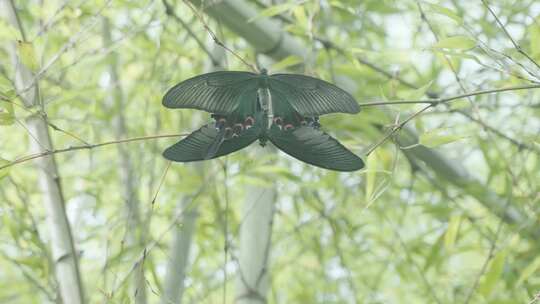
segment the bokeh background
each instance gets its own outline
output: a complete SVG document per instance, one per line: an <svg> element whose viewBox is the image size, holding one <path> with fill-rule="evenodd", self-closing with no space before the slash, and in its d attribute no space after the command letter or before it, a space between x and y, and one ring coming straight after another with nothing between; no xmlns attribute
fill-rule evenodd
<svg viewBox="0 0 540 304"><path fill-rule="evenodd" d="M0 293L0 303L505 303L534 303L540 288L540 157L540 4L534 0L508 1L323 0L319 1L249 0L198 1L162 0L144 1L0 0ZM250 70L237 56L249 63L276 72L304 73L332 82L352 93L360 104L404 100L415 101L457 98L438 104L366 105L358 115L333 114L321 118L323 128L366 161L366 169L351 173L339 173L311 167L269 147L254 145L230 156L197 164L168 163L160 152L211 119L207 112L164 109L160 100L169 87L192 76L216 70ZM488 94L479 90L505 90Z"/></svg>

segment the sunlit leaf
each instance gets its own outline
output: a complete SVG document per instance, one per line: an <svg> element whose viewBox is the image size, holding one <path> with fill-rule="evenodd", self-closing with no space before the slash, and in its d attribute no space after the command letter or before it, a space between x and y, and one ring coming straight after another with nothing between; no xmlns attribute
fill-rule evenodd
<svg viewBox="0 0 540 304"><path fill-rule="evenodd" d="M471 104L467 99L463 98L462 99L454 100L449 103L451 109L453 110L457 110L469 108L471 107Z"/></svg>
<svg viewBox="0 0 540 304"><path fill-rule="evenodd" d="M19 57L23 65L25 66L32 71L36 71L38 68L38 64L34 49L34 47L32 43L19 40L17 43L17 48Z"/></svg>
<svg viewBox="0 0 540 304"><path fill-rule="evenodd" d="M476 55L469 54L454 50L442 49L436 49L435 52L451 57L453 59L467 59L472 60L480 64L481 62L478 57L474 56Z"/></svg>
<svg viewBox="0 0 540 304"><path fill-rule="evenodd" d="M371 201L372 196L374 192L375 186L376 176L378 163L378 157L376 152L372 152L374 153L369 154L367 158L366 179L365 195L365 199L367 202Z"/></svg>
<svg viewBox="0 0 540 304"><path fill-rule="evenodd" d="M278 15L288 11L300 4L298 3L283 3L285 4L280 4L271 6L263 10L257 15L256 16L249 19L248 22L249 23L265 17L272 17L276 15Z"/></svg>
<svg viewBox="0 0 540 304"><path fill-rule="evenodd" d="M423 86L417 89L405 91L401 91L398 93L398 97L405 100L417 100L425 96L426 92L428 91L431 86L433 81L429 82Z"/></svg>
<svg viewBox="0 0 540 304"><path fill-rule="evenodd" d="M12 91L2 94L0 91L0 125L11 125L15 122L14 107L12 102L13 98L13 94L10 92L14 92Z"/></svg>
<svg viewBox="0 0 540 304"><path fill-rule="evenodd" d="M295 55L290 55L278 62L273 64L270 68L270 70L275 71L284 70L289 67L296 65L303 62L303 59Z"/></svg>
<svg viewBox="0 0 540 304"><path fill-rule="evenodd" d="M308 23L308 19L306 15L305 8L302 6L298 6L293 9L293 14L299 24L303 26L307 24Z"/></svg>
<svg viewBox="0 0 540 304"><path fill-rule="evenodd" d="M452 250L455 244L457 238L461 220L461 218L459 215L455 215L451 217L445 234L444 241L445 248L449 251Z"/></svg>
<svg viewBox="0 0 540 304"><path fill-rule="evenodd" d="M432 3L425 3L430 9L431 11L445 16L450 18L459 24L462 24L463 22L462 18L455 12L452 10L443 6Z"/></svg>
<svg viewBox="0 0 540 304"><path fill-rule="evenodd" d="M439 41L432 46L435 48L449 49L464 50L468 50L474 48L476 45L476 41L468 37L464 36L452 36L454 37L450 37L439 40Z"/></svg>
<svg viewBox="0 0 540 304"><path fill-rule="evenodd" d="M540 269L540 256L534 259L531 263L524 268L519 277L516 283L516 287L520 285L527 280L532 276L535 274L538 274L538 270Z"/></svg>
<svg viewBox="0 0 540 304"><path fill-rule="evenodd" d="M502 275L506 258L507 252L505 249L497 253L491 262L485 274L479 287L479 292L486 297L489 297L494 288Z"/></svg>
<svg viewBox="0 0 540 304"><path fill-rule="evenodd" d="M10 167L8 167L6 168L0 169L0 179L4 178L5 177L9 174ZM2 158L0 158L0 167L2 167L10 164L11 162L8 161Z"/></svg>
<svg viewBox="0 0 540 304"><path fill-rule="evenodd" d="M356 13L355 9L352 7L345 5L342 1L334 0L329 1L330 5L334 7L342 10L349 13L350 14L355 15Z"/></svg>
<svg viewBox="0 0 540 304"><path fill-rule="evenodd" d="M420 135L419 142L421 145L431 148L454 142L468 137L467 135L447 134L448 130L447 128L438 128L426 132Z"/></svg>
<svg viewBox="0 0 540 304"><path fill-rule="evenodd" d="M0 42L6 42L15 41L20 39L20 34L18 30L10 24L3 19L0 19Z"/></svg>
<svg viewBox="0 0 540 304"><path fill-rule="evenodd" d="M528 31L530 42L530 47L532 54L533 57L538 58L540 59L540 25L539 27L538 22L540 19L539 17L535 22L533 22Z"/></svg>
<svg viewBox="0 0 540 304"><path fill-rule="evenodd" d="M291 173L291 171L286 167L271 165L260 165L262 166L257 166L253 171L253 172L262 174L263 175L267 175L271 174L281 176L294 181L297 182L301 182L301 178Z"/></svg>
<svg viewBox="0 0 540 304"><path fill-rule="evenodd" d="M429 255L426 259L423 269L426 271L432 266L435 264L440 255L441 249L443 248L443 244L444 240L446 234L441 234L440 236L435 243L431 248Z"/></svg>

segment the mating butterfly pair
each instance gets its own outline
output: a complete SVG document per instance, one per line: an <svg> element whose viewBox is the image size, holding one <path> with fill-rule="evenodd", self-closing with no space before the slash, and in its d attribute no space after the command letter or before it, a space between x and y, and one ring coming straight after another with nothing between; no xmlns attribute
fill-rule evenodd
<svg viewBox="0 0 540 304"><path fill-rule="evenodd" d="M172 161L185 162L197 161L215 158L229 154L245 147L258 139L263 147L269 141L286 153L302 161L322 168L340 171L354 171L364 167L363 160L348 150L335 139L319 129L319 115L331 113L358 113L360 109L354 98L343 90L332 84L316 78L295 74L278 74L270 75L263 69L260 74L236 71L223 71L203 74L181 82L169 90L163 98L163 105L169 108L192 108L210 112L215 121L202 127L163 152L164 157Z"/></svg>

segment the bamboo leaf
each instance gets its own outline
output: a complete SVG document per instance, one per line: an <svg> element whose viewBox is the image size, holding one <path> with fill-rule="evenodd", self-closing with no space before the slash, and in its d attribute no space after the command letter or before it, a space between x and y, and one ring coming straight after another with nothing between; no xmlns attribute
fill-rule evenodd
<svg viewBox="0 0 540 304"><path fill-rule="evenodd" d="M308 19L303 6L298 6L294 8L293 13L293 14L296 19L298 24L299 24L303 27L308 24Z"/></svg>
<svg viewBox="0 0 540 304"><path fill-rule="evenodd" d="M441 248L443 248L443 242L446 234L441 234L433 246L431 246L431 250L428 257L427 257L423 268L425 272L426 271L433 265L434 265L437 260L440 256Z"/></svg>
<svg viewBox="0 0 540 304"><path fill-rule="evenodd" d="M7 176L9 173L9 169L11 168L7 167L9 168L0 169L0 180ZM7 165L8 165L12 162L10 162L2 158L0 158L0 167Z"/></svg>
<svg viewBox="0 0 540 304"><path fill-rule="evenodd" d="M2 19L0 19L0 41L12 41L20 39L20 34L18 30L10 24L5 21Z"/></svg>
<svg viewBox="0 0 540 304"><path fill-rule="evenodd" d="M398 93L398 97L399 97L406 100L416 100L422 98L426 93L432 85L433 81L430 81L425 85L419 88L414 90L402 91Z"/></svg>
<svg viewBox="0 0 540 304"><path fill-rule="evenodd" d="M449 49L464 50L468 50L474 48L476 45L476 41L468 37L464 36L452 36L454 37L450 37L439 40L438 42L433 45L434 48Z"/></svg>
<svg viewBox="0 0 540 304"><path fill-rule="evenodd" d="M24 65L29 69L32 71L36 71L38 68L38 63L36 59L34 48L32 43L19 40L17 44L18 55L23 65Z"/></svg>
<svg viewBox="0 0 540 304"><path fill-rule="evenodd" d="M446 232L444 238L444 245L446 250L449 251L453 249L458 235L461 219L460 215L455 215L450 218Z"/></svg>
<svg viewBox="0 0 540 304"><path fill-rule="evenodd" d="M499 280L503 272L507 251L503 250L498 253L491 262L489 267L487 271L484 276L479 288L479 292L486 297L489 297L494 288L496 284Z"/></svg>
<svg viewBox="0 0 540 304"><path fill-rule="evenodd" d="M533 274L537 274L538 276L538 271L540 268L540 256L535 259L528 265L524 268L519 277L516 283L516 286L519 286L524 282L530 278Z"/></svg>
<svg viewBox="0 0 540 304"><path fill-rule="evenodd" d="M366 202L370 202L374 192L375 186L376 175L377 171L378 157L376 152L370 154L367 158L366 175L366 181L365 198Z"/></svg>
<svg viewBox="0 0 540 304"><path fill-rule="evenodd" d="M458 24L462 24L463 22L462 18L456 13L452 10L443 6L442 6L435 4L429 3L425 3L430 9L433 12L448 17L453 20Z"/></svg>
<svg viewBox="0 0 540 304"><path fill-rule="evenodd" d="M426 132L420 135L419 143L426 147L432 148L460 140L469 137L465 135L446 134L442 133L448 129L446 128L438 128Z"/></svg>
<svg viewBox="0 0 540 304"><path fill-rule="evenodd" d="M342 3L342 1L334 0L333 0L329 2L330 5L334 7L349 13L350 14L355 15L357 14L354 8L353 8Z"/></svg>
<svg viewBox="0 0 540 304"><path fill-rule="evenodd" d="M440 53L449 56L454 58L452 59L467 59L472 60L479 64L481 64L481 61L476 56L469 54L468 54L461 52L453 51L445 49L439 49L434 51L437 53Z"/></svg>
<svg viewBox="0 0 540 304"><path fill-rule="evenodd" d="M296 65L302 62L304 60L303 59L295 55L291 55L278 62L273 64L270 69L271 70L273 71L284 70L289 67Z"/></svg>
<svg viewBox="0 0 540 304"><path fill-rule="evenodd" d="M272 17L283 13L292 9L298 5L300 5L297 3L283 3L285 4L280 4L269 7L263 10L257 15L253 17L248 20L248 23L258 20L265 17Z"/></svg>
<svg viewBox="0 0 540 304"><path fill-rule="evenodd" d="M533 22L529 29L530 45L531 52L533 57L538 58L540 58L540 26L538 26L538 22Z"/></svg>
<svg viewBox="0 0 540 304"><path fill-rule="evenodd" d="M15 120L13 103L11 102L12 98L10 98L12 94L2 94L0 91L0 126L5 125L10 125L14 124Z"/></svg>

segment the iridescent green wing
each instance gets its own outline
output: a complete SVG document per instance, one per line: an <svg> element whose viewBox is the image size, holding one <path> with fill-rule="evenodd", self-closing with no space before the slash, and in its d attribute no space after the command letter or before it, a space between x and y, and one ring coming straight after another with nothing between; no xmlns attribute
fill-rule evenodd
<svg viewBox="0 0 540 304"><path fill-rule="evenodd" d="M248 103L256 103L259 75L250 72L228 71L219 71L196 76L180 83L169 89L163 98L163 106L170 108L190 108L202 110L212 113L227 115L235 111L240 105Z"/></svg>
<svg viewBox="0 0 540 304"><path fill-rule="evenodd" d="M209 151L219 135L213 123L204 126L191 134L174 145L168 148L163 152L163 156L169 160L179 162L189 162L215 158L226 155L241 149L249 145L257 139L261 133L261 126L255 125L249 129L244 131L237 137L232 137L228 139L224 139L219 145L216 151L209 155Z"/></svg>
<svg viewBox="0 0 540 304"><path fill-rule="evenodd" d="M298 112L303 116L317 116L330 113L358 113L360 109L357 102L350 94L338 87L330 83L313 77L296 74L275 74L269 76L269 89L272 96L278 94Z"/></svg>
<svg viewBox="0 0 540 304"><path fill-rule="evenodd" d="M273 144L286 153L300 160L309 164L327 169L339 171L353 171L358 170L364 167L364 162L357 156L348 150L335 139L323 132L314 128L303 126L288 131L282 130L274 125L268 132L268 138Z"/></svg>

